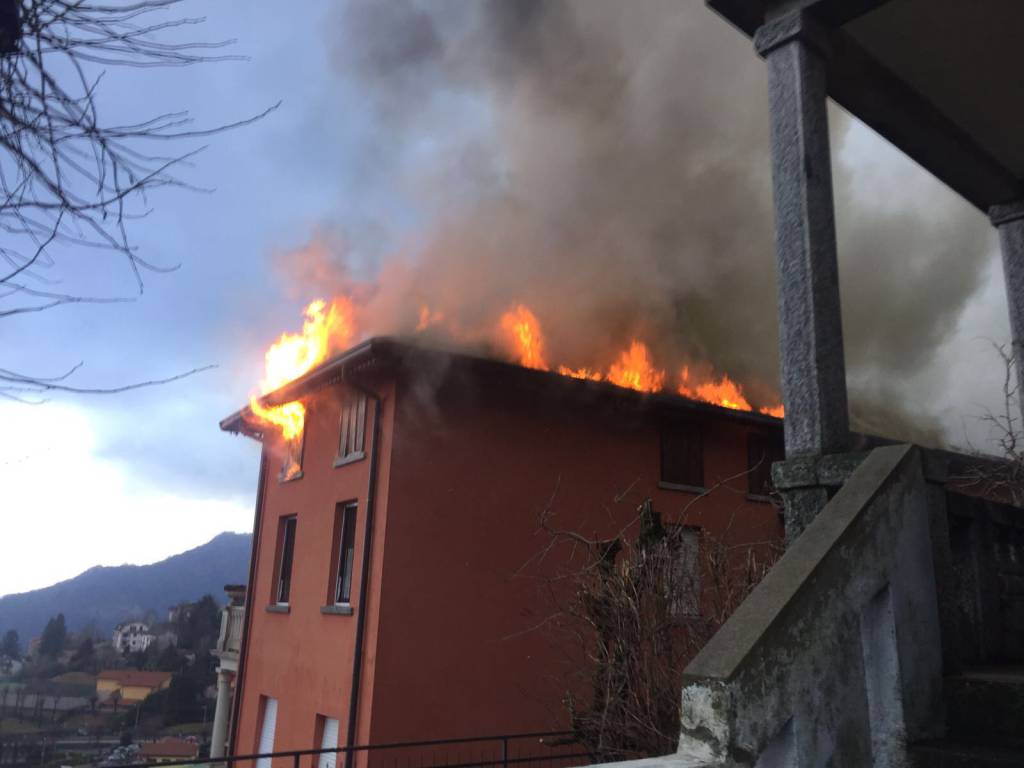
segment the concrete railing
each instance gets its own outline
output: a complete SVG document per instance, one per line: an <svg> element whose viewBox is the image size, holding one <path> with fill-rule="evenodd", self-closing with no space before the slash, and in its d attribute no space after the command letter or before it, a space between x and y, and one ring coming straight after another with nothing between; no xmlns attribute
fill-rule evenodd
<svg viewBox="0 0 1024 768"><path fill-rule="evenodd" d="M230 654L236 655L240 652L245 610L243 606L228 605L223 609L220 633L216 647L219 655Z"/></svg>
<svg viewBox="0 0 1024 768"><path fill-rule="evenodd" d="M896 766L905 764L906 742L941 735L943 726L939 627L926 494L918 450L899 445L875 449L687 668L682 695L682 730L678 754L642 763L682 766Z"/></svg>

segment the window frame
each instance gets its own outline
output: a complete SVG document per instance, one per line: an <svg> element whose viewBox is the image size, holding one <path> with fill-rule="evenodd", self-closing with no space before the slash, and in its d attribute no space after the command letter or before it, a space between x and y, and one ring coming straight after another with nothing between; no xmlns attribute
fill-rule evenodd
<svg viewBox="0 0 1024 768"><path fill-rule="evenodd" d="M295 540L297 535L297 514L280 516L278 523L278 531L276 549L273 586L271 606L287 608L291 605L290 600L294 571Z"/></svg>
<svg viewBox="0 0 1024 768"><path fill-rule="evenodd" d="M333 463L336 468L365 458L365 444L367 420L367 397L365 393L358 390L350 389L345 391L341 404L336 458Z"/></svg>
<svg viewBox="0 0 1024 768"><path fill-rule="evenodd" d="M349 500L336 504L335 515L330 576L328 588L327 607L351 608L352 590L354 583L357 548L356 536L359 517L357 501ZM347 595L345 589L347 576Z"/></svg>
<svg viewBox="0 0 1024 768"><path fill-rule="evenodd" d="M702 425L699 421L679 418L662 419L659 428L659 487L674 490L682 490L701 493L707 490L705 483L705 451L704 430ZM666 444L667 440L678 439L678 435L685 435L696 442L696 451L699 455L699 476L682 479L677 476L669 477ZM694 479L698 482L689 482Z"/></svg>
<svg viewBox="0 0 1024 768"><path fill-rule="evenodd" d="M309 424L310 408L306 405L305 421L303 430L295 440L284 440L285 454L278 476L278 483L291 482L302 478L304 474L303 469L304 448L306 433ZM288 477L288 469L293 465L297 468L296 472Z"/></svg>
<svg viewBox="0 0 1024 768"><path fill-rule="evenodd" d="M672 617L678 619L687 619L700 618L702 614L702 573L701 542L703 535L703 529L697 526L680 523L666 523L664 526L674 565L683 563L682 557L687 555L685 549L692 542L693 549L692 578L694 588L690 594L673 596L665 595L669 600L669 612Z"/></svg>
<svg viewBox="0 0 1024 768"><path fill-rule="evenodd" d="M771 471L773 463L785 460L785 451L783 438L781 434L757 430L747 432L747 497L756 500L766 500L770 498ZM760 454L756 461L754 457L755 451ZM764 483L756 482L763 477Z"/></svg>

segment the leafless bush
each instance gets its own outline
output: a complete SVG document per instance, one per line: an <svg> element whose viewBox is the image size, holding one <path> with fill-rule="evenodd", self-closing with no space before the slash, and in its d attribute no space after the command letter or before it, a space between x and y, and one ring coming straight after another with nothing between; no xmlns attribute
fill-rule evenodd
<svg viewBox="0 0 1024 768"><path fill-rule="evenodd" d="M999 411L987 411L980 419L988 426L990 434L1002 454L1003 461L978 461L970 464L952 479L960 488L988 497L1004 499L1017 506L1024 505L1024 438L1021 431L1021 415L1016 354L1007 351L1004 345L992 344L1003 364L1002 404Z"/></svg>
<svg viewBox="0 0 1024 768"><path fill-rule="evenodd" d="M540 525L548 540L538 559L546 559L558 548L569 548L562 552L568 565L552 578L552 594L561 594L557 620L548 622L583 662L564 697L576 738L599 760L610 761L671 753L679 735L681 678L686 665L766 573L780 552L775 542L733 542L734 515L719 537L688 525L692 504L667 523L647 499L638 507L636 515L612 539L598 540L554 527L550 508L543 513Z"/></svg>

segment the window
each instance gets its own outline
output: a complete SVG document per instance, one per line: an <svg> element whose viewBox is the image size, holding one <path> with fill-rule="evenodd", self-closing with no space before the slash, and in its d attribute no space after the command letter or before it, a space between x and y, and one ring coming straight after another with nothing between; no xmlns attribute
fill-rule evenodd
<svg viewBox="0 0 1024 768"><path fill-rule="evenodd" d="M277 699L261 696L263 715L257 748L257 754L265 754L273 752L277 713ZM271 757L261 757L256 760L255 768L271 768Z"/></svg>
<svg viewBox="0 0 1024 768"><path fill-rule="evenodd" d="M696 616L700 615L700 604L701 590L699 549L700 528L681 525L666 525L670 562L668 582L666 586L669 591L670 612L673 617Z"/></svg>
<svg viewBox="0 0 1024 768"><path fill-rule="evenodd" d="M320 744L320 749L336 749L338 746L339 720L318 714L317 730L321 733ZM335 768L337 759L337 752L321 752L318 757L317 768Z"/></svg>
<svg viewBox="0 0 1024 768"><path fill-rule="evenodd" d="M748 493L752 495L767 496L771 490L771 469L773 463L784 459L784 446L781 433L771 433L751 432L748 436L747 444L748 452Z"/></svg>
<svg viewBox="0 0 1024 768"><path fill-rule="evenodd" d="M302 477L302 464L305 430L304 428L298 435L291 439L285 441L285 454L279 477L279 481L284 482ZM308 422L308 411L305 418Z"/></svg>
<svg viewBox="0 0 1024 768"><path fill-rule="evenodd" d="M275 600L277 604L287 605L289 601L297 520L295 516L281 518L279 523L278 546L278 561L277 576L275 586Z"/></svg>
<svg viewBox="0 0 1024 768"><path fill-rule="evenodd" d="M345 503L337 505L335 527L336 555L334 559L336 566L333 570L331 601L337 605L349 605L351 601L356 527L357 504L353 503Z"/></svg>
<svg viewBox="0 0 1024 768"><path fill-rule="evenodd" d="M681 421L673 421L663 424L661 431L661 463L660 478L663 483L700 488L704 486L703 448L701 431L698 425Z"/></svg>
<svg viewBox="0 0 1024 768"><path fill-rule="evenodd" d="M366 416L366 396L358 392L349 392L342 402L338 455L334 465L337 465L364 458L364 439Z"/></svg>

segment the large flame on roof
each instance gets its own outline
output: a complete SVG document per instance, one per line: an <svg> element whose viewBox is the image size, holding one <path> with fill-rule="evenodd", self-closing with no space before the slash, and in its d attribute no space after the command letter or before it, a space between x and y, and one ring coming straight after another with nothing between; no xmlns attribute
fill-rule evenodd
<svg viewBox="0 0 1024 768"><path fill-rule="evenodd" d="M301 333L284 333L267 349L265 374L260 384L260 394L250 397L250 409L256 422L277 429L291 448L297 447L303 433L306 411L304 404L297 400L278 405L265 407L259 398L294 380L324 361L328 355L347 348L356 336L355 316L357 307L351 298L342 296L329 301L317 299L304 308L305 319ZM553 369L563 376L592 381L601 381L643 392L666 391L666 372L655 364L650 348L640 338L633 338L604 369L558 365ZM544 337L539 319L526 304L517 303L500 316L495 331L510 355L522 366L545 371L552 370L547 361ZM754 410L740 385L725 374L700 376L688 366L682 369L675 391L688 398L742 411ZM436 326L448 326L455 336L461 335L441 311L422 305L418 315L417 332ZM762 413L777 417L783 417L782 405L769 405L757 409ZM299 471L297 461L284 470L287 477Z"/></svg>
<svg viewBox="0 0 1024 768"><path fill-rule="evenodd" d="M260 395L270 393L307 372L324 360L330 352L348 347L355 335L354 306L347 297L332 299L330 304L321 299L314 300L304 310L305 319L301 333L284 333L265 353L265 373L260 385ZM257 394L250 397L250 408L257 421L277 428L287 442L294 443L300 438L304 429L305 407L299 400L264 408Z"/></svg>
<svg viewBox="0 0 1024 768"><path fill-rule="evenodd" d="M560 364L555 370L561 375L592 381L606 381L618 386L644 392L657 392L665 390L666 372L654 365L648 345L635 337L610 365L606 372L586 367L574 368ZM501 316L499 326L507 348L521 366L542 370L550 370L545 358L544 339L539 320L529 308L519 302ZM754 410L739 384L726 375L699 377L687 366L681 370L677 392L685 397L735 410L750 411ZM784 411L781 405L759 407L759 412L779 418L783 417Z"/></svg>

